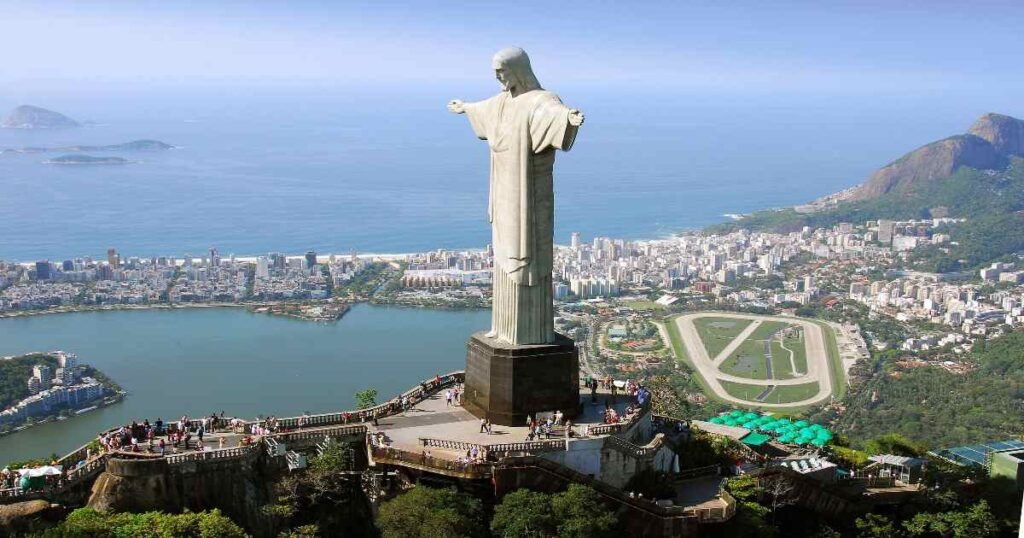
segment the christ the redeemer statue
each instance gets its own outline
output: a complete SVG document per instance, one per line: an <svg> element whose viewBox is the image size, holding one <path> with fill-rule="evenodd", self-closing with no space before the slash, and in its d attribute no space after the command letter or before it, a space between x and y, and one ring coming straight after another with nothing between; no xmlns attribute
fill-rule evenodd
<svg viewBox="0 0 1024 538"><path fill-rule="evenodd" d="M489 206L488 213L492 226L494 259L492 327L487 336L509 344L547 344L555 342L552 289L554 200L552 174L556 149L569 150L584 119L580 111L566 107L557 95L542 88L532 70L527 54L520 47L500 50L493 58L493 69L504 91L481 102L470 103L454 100L447 105L450 112L467 115L476 136L488 142L491 157Z"/></svg>

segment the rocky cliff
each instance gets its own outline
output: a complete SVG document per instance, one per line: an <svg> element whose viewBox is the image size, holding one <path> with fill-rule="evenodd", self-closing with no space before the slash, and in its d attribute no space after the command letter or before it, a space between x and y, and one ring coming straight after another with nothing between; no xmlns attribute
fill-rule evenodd
<svg viewBox="0 0 1024 538"><path fill-rule="evenodd" d="M931 143L916 149L877 171L864 183L853 190L850 197L854 200L865 200L877 198L889 194L899 195L912 193L928 186L931 182L949 177L962 167L981 169L1003 169L1008 165L1010 156L1024 156L1024 121L1004 115L990 113L984 115L975 122L967 134L957 135Z"/></svg>
<svg viewBox="0 0 1024 538"><path fill-rule="evenodd" d="M1017 119L1009 116L992 113L988 113L979 118L972 126L968 132L985 140L993 146L996 151L1004 154L1024 157L1024 120Z"/></svg>
<svg viewBox="0 0 1024 538"><path fill-rule="evenodd" d="M74 127L80 126L78 122L60 113L46 109L29 105L23 105L17 107L7 114L0 122L0 128L32 129Z"/></svg>
<svg viewBox="0 0 1024 538"><path fill-rule="evenodd" d="M259 535L273 534L273 523L259 508L272 500L270 480L259 456L262 452L256 452L250 457L220 460L188 462L170 465L165 459L142 460L110 459L105 470L94 483L87 507L106 512L133 512L160 511L176 513L186 510L197 511L219 508L234 521Z"/></svg>

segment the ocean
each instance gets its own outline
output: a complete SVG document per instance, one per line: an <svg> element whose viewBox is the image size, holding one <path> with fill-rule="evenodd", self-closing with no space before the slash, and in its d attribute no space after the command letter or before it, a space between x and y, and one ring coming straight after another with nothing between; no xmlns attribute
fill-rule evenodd
<svg viewBox="0 0 1024 538"><path fill-rule="evenodd" d="M0 260L61 260L79 256L103 257L110 246L127 256L201 254L214 245L224 254L256 255L268 252L403 252L484 247L491 238L486 216L488 157L486 145L474 137L465 119L445 112L448 98L481 99L493 93L493 87L411 87L379 92L339 88L281 89L238 86L227 88L193 88L107 92L0 93L0 112L28 102L95 124L69 130L0 130L0 148L121 143L137 139L156 139L179 147L161 153L91 153L120 156L139 162L114 166L61 166L41 164L54 154L0 154ZM929 141L962 131L990 104L939 96L789 96L689 95L662 93L627 95L600 88L557 89L565 102L584 111L587 118L573 150L556 161L556 242L567 243L571 232L631 239L656 238L726 220L725 215L800 203L856 184L876 168Z"/></svg>

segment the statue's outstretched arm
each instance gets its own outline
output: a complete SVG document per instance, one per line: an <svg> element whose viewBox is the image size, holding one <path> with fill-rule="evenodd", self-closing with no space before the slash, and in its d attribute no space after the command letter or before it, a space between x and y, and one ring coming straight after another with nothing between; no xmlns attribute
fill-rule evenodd
<svg viewBox="0 0 1024 538"><path fill-rule="evenodd" d="M465 113L465 104L462 100L456 99L452 99L447 105L448 110L453 113L457 114L461 114Z"/></svg>

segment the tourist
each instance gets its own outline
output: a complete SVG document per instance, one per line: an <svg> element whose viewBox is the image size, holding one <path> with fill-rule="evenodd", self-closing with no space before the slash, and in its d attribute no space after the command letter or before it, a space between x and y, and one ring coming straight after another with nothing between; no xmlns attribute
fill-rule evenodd
<svg viewBox="0 0 1024 538"><path fill-rule="evenodd" d="M493 433L492 430L492 425L488 418L485 425L485 429L487 434L490 435Z"/></svg>
<svg viewBox="0 0 1024 538"><path fill-rule="evenodd" d="M452 405L453 394L451 390L450 389L445 392L446 405L449 409Z"/></svg>
<svg viewBox="0 0 1024 538"><path fill-rule="evenodd" d="M486 419L482 418L480 420L480 429L479 433L485 433L487 428L487 423Z"/></svg>

